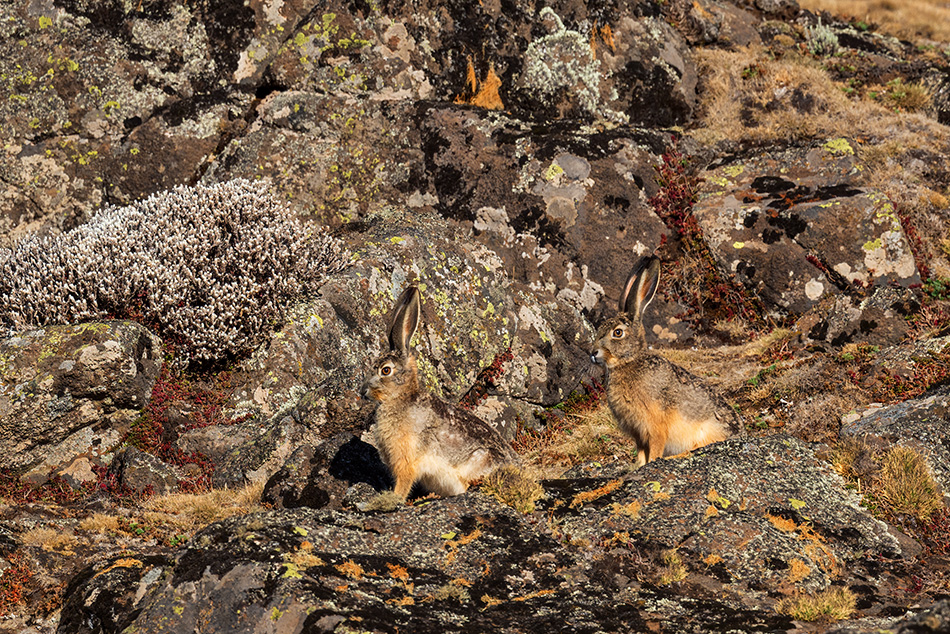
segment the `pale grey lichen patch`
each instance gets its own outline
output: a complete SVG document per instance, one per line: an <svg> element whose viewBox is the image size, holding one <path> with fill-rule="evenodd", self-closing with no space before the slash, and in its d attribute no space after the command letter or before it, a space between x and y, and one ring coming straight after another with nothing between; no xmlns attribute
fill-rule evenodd
<svg viewBox="0 0 950 634"><path fill-rule="evenodd" d="M538 16L543 20L551 20L555 27L550 34L534 40L526 49L523 79L527 89L549 100L565 89L577 101L577 105L586 113L617 123L628 123L629 117L624 113L615 111L604 105L600 88L601 80L600 61L596 59L587 38L580 32L568 29L551 7L544 7Z"/></svg>

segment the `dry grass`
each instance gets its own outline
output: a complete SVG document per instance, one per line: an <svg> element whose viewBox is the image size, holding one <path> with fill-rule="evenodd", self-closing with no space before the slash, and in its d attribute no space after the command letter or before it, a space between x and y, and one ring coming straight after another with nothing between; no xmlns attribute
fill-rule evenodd
<svg viewBox="0 0 950 634"><path fill-rule="evenodd" d="M693 132L697 139L708 144L724 140L745 140L759 143L782 142L844 135L862 127L862 122L887 115L887 110L878 104L848 99L841 88L815 60L791 52L780 59L771 59L762 48L752 47L735 51L703 49L696 52L704 80L701 97L706 127Z"/></svg>
<svg viewBox="0 0 950 634"><path fill-rule="evenodd" d="M632 465L636 462L637 450L635 442L619 429L605 401L590 410L576 414L567 415L567 424L558 429L549 431L542 435L542 440L523 453L524 462L534 466L540 478L555 478L573 466L591 461L608 462L625 462Z"/></svg>
<svg viewBox="0 0 950 634"><path fill-rule="evenodd" d="M848 618L854 611L856 604L856 597L848 588L833 587L814 595L800 595L784 599L775 607L779 613L788 615L797 620L809 622L823 620L829 620L836 621Z"/></svg>
<svg viewBox="0 0 950 634"><path fill-rule="evenodd" d="M534 511L536 501L543 497L545 491L532 472L521 467L513 465L506 465L490 473L485 479L481 487L482 492L493 496L500 502L509 506L522 513L529 513Z"/></svg>
<svg viewBox="0 0 950 634"><path fill-rule="evenodd" d="M935 480L925 459L919 452L911 448L897 445L891 448L884 458L879 479L879 499L893 515L910 515L925 523L937 511L943 508L943 497L939 486Z"/></svg>
<svg viewBox="0 0 950 634"><path fill-rule="evenodd" d="M221 489L199 494L173 494L149 499L144 506L145 511L144 515L145 521L151 524L170 526L179 531L188 534L192 533L211 523L236 515L243 515L263 510L259 503L264 483L260 482L235 490Z"/></svg>
<svg viewBox="0 0 950 634"><path fill-rule="evenodd" d="M22 545L36 547L48 552L53 552L67 556L71 556L75 554L73 548L79 543L75 536L60 529L44 527L39 527L27 531L20 536Z"/></svg>
<svg viewBox="0 0 950 634"><path fill-rule="evenodd" d="M840 137L857 138L864 137L886 144L897 154L913 149L944 151L948 141L948 131L925 115L894 112L894 108L919 109L929 106L930 95L922 86L903 84L883 85L875 98L853 99L843 92L844 84L834 81L817 60L791 52L775 60L761 47L750 47L738 50L702 49L696 52L704 80L701 88L702 126L691 133L700 143L711 144L721 141L742 141L764 144ZM893 155L874 147L860 159L881 170ZM882 165L875 165L875 156Z"/></svg>
<svg viewBox="0 0 950 634"><path fill-rule="evenodd" d="M122 531L123 524L121 519L116 516L97 513L80 521L79 529L87 532L98 533L117 533Z"/></svg>
<svg viewBox="0 0 950 634"><path fill-rule="evenodd" d="M669 585L683 580L688 576L688 571L680 555L674 548L663 553L663 562L664 566L660 571L657 580L658 585Z"/></svg>
<svg viewBox="0 0 950 634"><path fill-rule="evenodd" d="M800 6L813 12L826 11L840 17L877 25L881 31L911 40L929 40L944 43L950 43L950 6L944 0L800 0Z"/></svg>

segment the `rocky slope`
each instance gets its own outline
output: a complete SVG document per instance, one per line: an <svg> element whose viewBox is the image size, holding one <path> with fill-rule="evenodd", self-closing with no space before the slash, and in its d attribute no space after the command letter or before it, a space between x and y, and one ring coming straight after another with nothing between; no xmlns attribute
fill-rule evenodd
<svg viewBox="0 0 950 634"><path fill-rule="evenodd" d="M554 2L543 7L521 2L145 2L0 1L0 272L0 447L0 628L15 632L366 631L939 631L947 628L949 516L943 498L948 476L950 277L950 61L947 41L897 39L864 16L817 15L788 0ZM451 500L421 497L392 511L366 510L391 481L371 443L372 406L358 397L367 362L381 351L391 302L411 280L424 291L419 368L427 390L470 408L515 442L530 477L485 484ZM663 260L661 289L644 319L653 347L719 386L741 414L751 435L633 470L628 441L596 428L600 374L588 361L595 326L614 306L636 258L653 252ZM165 235L130 230L126 244L99 212L111 204L128 223L161 205L169 188L223 183L267 178L265 207L285 211L280 231L240 213L196 213L185 203ZM154 314L151 285L125 288L64 256L29 259L23 240L36 233L78 241L77 225L131 262L170 262L189 291ZM97 305L112 320L43 325L57 306ZM211 327L242 332L241 345L196 344ZM43 290L25 273L33 266L55 267ZM269 266L294 282L271 286L256 273ZM241 307L222 323L219 302ZM40 290L47 304L23 307Z"/></svg>

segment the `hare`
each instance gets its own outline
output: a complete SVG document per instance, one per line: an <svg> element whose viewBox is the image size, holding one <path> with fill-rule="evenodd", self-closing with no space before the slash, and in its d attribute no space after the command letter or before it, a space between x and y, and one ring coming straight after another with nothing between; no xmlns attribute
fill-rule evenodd
<svg viewBox="0 0 950 634"><path fill-rule="evenodd" d="M699 378L647 349L641 315L655 295L659 283L660 263L654 255L641 259L628 278L619 302L619 315L605 322L598 330L592 361L605 366L607 373L606 389L608 404L621 429L634 439L638 447L638 466L665 455L675 455L723 440L742 431L741 423L729 405Z"/></svg>
<svg viewBox="0 0 950 634"><path fill-rule="evenodd" d="M395 478L394 494L405 501L415 482L420 482L427 490L442 496L458 495L466 490L470 482L486 475L499 466L518 461L514 451L489 424L426 393L420 388L415 357L410 350L410 342L419 325L421 308L420 291L413 285L406 288L395 305L389 332L390 351L376 362L363 387L363 394L379 402L375 411L377 445L383 460Z"/></svg>

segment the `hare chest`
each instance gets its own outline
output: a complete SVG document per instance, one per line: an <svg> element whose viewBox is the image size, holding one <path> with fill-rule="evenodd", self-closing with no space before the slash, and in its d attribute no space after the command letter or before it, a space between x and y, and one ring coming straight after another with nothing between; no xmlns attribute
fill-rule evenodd
<svg viewBox="0 0 950 634"><path fill-rule="evenodd" d="M681 383L672 373L655 367L646 377L636 363L614 369L609 380L607 391L608 403L621 429L633 437L641 451L639 462L681 453L727 438L730 434L717 417L714 403L701 386Z"/></svg>

